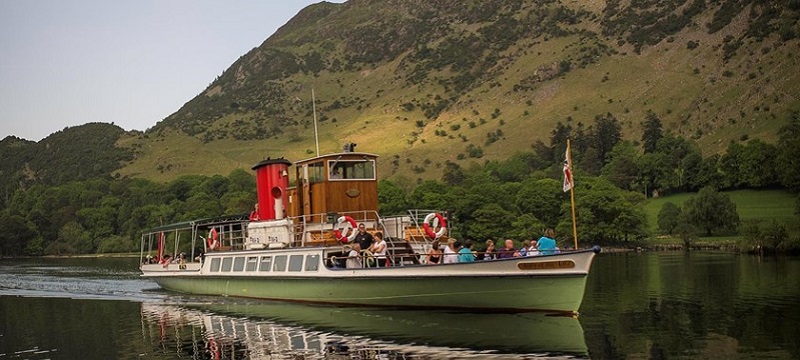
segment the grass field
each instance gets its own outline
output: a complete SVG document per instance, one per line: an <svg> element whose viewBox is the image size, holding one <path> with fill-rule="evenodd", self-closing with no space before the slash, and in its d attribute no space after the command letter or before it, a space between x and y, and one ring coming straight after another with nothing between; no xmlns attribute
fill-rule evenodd
<svg viewBox="0 0 800 360"><path fill-rule="evenodd" d="M736 191L724 192L736 205L742 223L760 221L767 224L773 221L785 224L791 235L800 235L799 216L795 214L795 207L796 197L787 191L783 190L740 190ZM685 201L696 194L688 193L669 196L647 200L644 207L648 220L648 225L653 234L659 234L657 216L663 205L667 202L671 202L681 207ZM739 237L722 236L710 238L700 238L704 240L723 241L734 241ZM675 242L676 239L666 238L662 242Z"/></svg>

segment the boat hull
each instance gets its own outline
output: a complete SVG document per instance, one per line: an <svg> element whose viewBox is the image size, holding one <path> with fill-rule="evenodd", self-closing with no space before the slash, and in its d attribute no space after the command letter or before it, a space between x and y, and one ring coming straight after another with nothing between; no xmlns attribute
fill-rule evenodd
<svg viewBox="0 0 800 360"><path fill-rule="evenodd" d="M420 279L416 278L362 278L354 279L308 278L274 278L164 277L153 279L163 288L173 291L193 294L230 296L313 303L421 308L444 308L544 311L567 312L577 311L583 297L586 279L586 275L555 275L551 276L508 277L468 277Z"/></svg>
<svg viewBox="0 0 800 360"><path fill-rule="evenodd" d="M202 271L152 271L144 274L166 290L189 294L229 296L309 303L412 308L473 309L505 311L577 312L582 301L589 269L595 254L592 250L558 255L469 263L431 266L414 266L372 269L334 269L322 268L316 272L305 272L261 275L256 272L249 274L214 274ZM568 269L558 268L558 264L568 264Z"/></svg>

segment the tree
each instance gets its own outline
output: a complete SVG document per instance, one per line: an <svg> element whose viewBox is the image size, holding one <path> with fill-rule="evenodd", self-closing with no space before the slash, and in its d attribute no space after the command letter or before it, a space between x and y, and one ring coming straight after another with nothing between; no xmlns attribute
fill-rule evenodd
<svg viewBox="0 0 800 360"><path fill-rule="evenodd" d="M595 176L599 175L602 169L603 163L599 156L598 151L592 146L590 146L579 156L577 161L573 159L573 173L584 174Z"/></svg>
<svg viewBox="0 0 800 360"><path fill-rule="evenodd" d="M697 168L697 171L689 179L688 187L694 191L698 190L706 186L717 186L722 183L722 175L719 171L718 166L720 159L720 155L714 154L703 159Z"/></svg>
<svg viewBox="0 0 800 360"><path fill-rule="evenodd" d="M557 163L564 160L559 157L563 157L566 149L566 140L570 135L572 131L571 126L558 122L555 128L551 133L550 143L550 147L552 150L552 154L554 157L552 160Z"/></svg>
<svg viewBox="0 0 800 360"><path fill-rule="evenodd" d="M22 217L18 215L10 215L4 211L0 217L0 226L3 230L4 234L0 240L0 255L5 256L16 256L25 255L24 251L30 242L37 238L38 234L33 224Z"/></svg>
<svg viewBox="0 0 800 360"><path fill-rule="evenodd" d="M661 209L658 214L658 225L660 230L668 234L673 234L674 229L678 226L681 214L681 209L677 206L671 202L667 202L663 204Z"/></svg>
<svg viewBox="0 0 800 360"><path fill-rule="evenodd" d="M727 195L719 193L714 187L707 186L700 190L697 195L690 198L684 203L684 212L686 215L687 222L705 231L706 236L711 236L714 231L719 230L728 230L735 231L739 225L740 221L736 206Z"/></svg>
<svg viewBox="0 0 800 360"><path fill-rule="evenodd" d="M719 164L720 169L723 176L723 182L720 186L723 188L740 188L743 184L740 174L742 154L744 151L744 146L734 142L730 142L725 153L721 158Z"/></svg>
<svg viewBox="0 0 800 360"><path fill-rule="evenodd" d="M486 205L479 209L473 214L474 220L467 225L468 232L470 237L478 239L501 239L510 236L512 231L510 231L511 224L511 220L515 218L511 212L503 209L500 205L492 203Z"/></svg>
<svg viewBox="0 0 800 360"><path fill-rule="evenodd" d="M754 139L749 141L743 149L740 159L740 178L743 184L750 187L762 188L778 183L778 172L776 166L776 159L777 150L775 146L767 143L759 139Z"/></svg>
<svg viewBox="0 0 800 360"><path fill-rule="evenodd" d="M521 183L521 186L515 197L514 203L523 216L530 215L538 221L543 223L548 227L554 227L557 223L561 215L561 205L563 201L562 183L554 179L542 179L538 180L530 179Z"/></svg>
<svg viewBox="0 0 800 360"><path fill-rule="evenodd" d="M657 145L662 136L662 122L654 112L648 110L643 126L642 142L644 150L644 153L651 153L656 151Z"/></svg>
<svg viewBox="0 0 800 360"><path fill-rule="evenodd" d="M776 161L780 180L782 185L794 192L800 192L800 112L794 112L791 117L790 122L779 130L778 152Z"/></svg>
<svg viewBox="0 0 800 360"><path fill-rule="evenodd" d="M408 209L405 190L396 184L388 180L380 180L378 184L378 197L379 199L380 213L385 215L396 214L404 214Z"/></svg>
<svg viewBox="0 0 800 360"><path fill-rule="evenodd" d="M609 154L616 144L620 142L622 137L621 132L621 126L619 122L610 112L605 115L597 115L595 118L594 128L592 132L593 144L597 152L601 164L605 164L609 161L608 156Z"/></svg>
<svg viewBox="0 0 800 360"><path fill-rule="evenodd" d="M460 165L450 161L445 161L445 166L442 177L442 181L449 185L458 185L462 183L465 179L465 175Z"/></svg>
<svg viewBox="0 0 800 360"><path fill-rule="evenodd" d="M237 191L256 192L256 183L253 174L246 171L242 169L235 169L229 173L228 177L229 185L228 191Z"/></svg>
<svg viewBox="0 0 800 360"><path fill-rule="evenodd" d="M673 230L682 240L686 249L691 245L691 243L697 235L698 231L697 227L693 225L687 214L684 212L679 217L677 226Z"/></svg>
<svg viewBox="0 0 800 360"><path fill-rule="evenodd" d="M698 148L688 139L670 134L667 134L660 139L657 146L657 153L663 156L663 162L659 165L663 167L662 172L665 176L661 181L660 186L663 191L672 190L686 190L686 184L690 182L692 177L696 172L702 157Z"/></svg>
<svg viewBox="0 0 800 360"><path fill-rule="evenodd" d="M601 173L615 185L620 188L627 190L633 190L634 184L637 178L639 172L638 163L638 155L633 145L628 142L621 142L614 147L609 156L611 160L603 168Z"/></svg>
<svg viewBox="0 0 800 360"><path fill-rule="evenodd" d="M635 238L640 238L646 235L646 217L642 209L634 205L645 200L643 195L624 191L616 187L604 178L580 178L580 191L575 191L579 240L586 239L594 243L625 241ZM558 233L571 234L571 216L562 216L561 221L556 228ZM569 201L562 204L562 213L567 214L571 213Z"/></svg>

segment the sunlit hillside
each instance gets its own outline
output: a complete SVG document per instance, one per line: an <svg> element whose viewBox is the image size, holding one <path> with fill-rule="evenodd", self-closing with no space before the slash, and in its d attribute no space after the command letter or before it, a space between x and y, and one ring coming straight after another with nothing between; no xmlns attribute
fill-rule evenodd
<svg viewBox="0 0 800 360"><path fill-rule="evenodd" d="M125 163L119 174L167 181L183 174L226 174L236 168L247 168L267 156L296 160L316 155L311 91L315 93L320 152L338 151L345 142L357 142L357 150L381 154L380 169L384 177L409 180L439 178L446 159L464 165L489 159L503 159L518 151L528 150L538 139L547 143L556 122L592 126L595 116L610 113L622 122L626 138L639 140L644 115L651 110L665 122L665 129L695 139L706 153L723 152L729 142L760 138L771 142L792 111L800 110L799 27L800 7L797 2L782 2L678 0L652 2L598 1L411 1L351 0L343 4L318 3L303 10L268 40L236 61L195 98L145 133L126 136L118 144L135 150L135 160Z"/></svg>

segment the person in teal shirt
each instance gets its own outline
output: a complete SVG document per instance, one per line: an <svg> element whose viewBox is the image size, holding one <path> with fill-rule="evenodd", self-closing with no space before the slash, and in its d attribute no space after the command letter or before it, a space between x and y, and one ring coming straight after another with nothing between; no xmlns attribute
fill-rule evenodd
<svg viewBox="0 0 800 360"><path fill-rule="evenodd" d="M475 257L471 250L465 247L463 247L460 241L456 241L454 245L455 248L458 249L458 261L459 263L464 262L473 262L475 261Z"/></svg>
<svg viewBox="0 0 800 360"><path fill-rule="evenodd" d="M537 248L541 254L546 255L558 253L558 250L555 239L554 231L551 227L545 230L544 235L537 242Z"/></svg>

